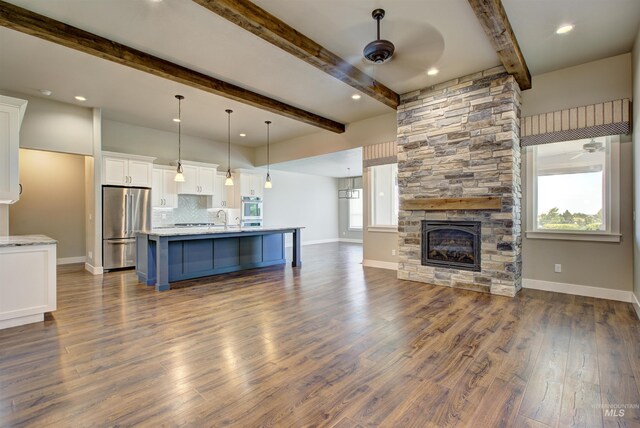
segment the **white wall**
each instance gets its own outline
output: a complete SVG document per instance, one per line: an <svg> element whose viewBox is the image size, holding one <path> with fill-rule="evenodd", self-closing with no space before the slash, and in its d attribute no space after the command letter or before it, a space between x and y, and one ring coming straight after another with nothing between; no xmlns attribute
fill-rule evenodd
<svg viewBox="0 0 640 428"><path fill-rule="evenodd" d="M93 155L92 136L93 126L92 109L16 92L0 90L0 93L28 100L28 103L20 134L20 147L23 148L86 155Z"/></svg>
<svg viewBox="0 0 640 428"><path fill-rule="evenodd" d="M109 151L156 157L155 163L167 165L178 159L178 138L177 133L158 130L110 120L102 119L102 150ZM227 144L190 136L182 134L182 159L187 160L219 164L219 170L227 170ZM254 152L253 148L231 145L231 168L252 167Z"/></svg>
<svg viewBox="0 0 640 428"><path fill-rule="evenodd" d="M319 241L338 240L338 180L334 178L272 170L271 174L273 185L273 189L264 189L264 226L304 226L301 237L303 243L311 243Z"/></svg>
<svg viewBox="0 0 640 428"><path fill-rule="evenodd" d="M632 162L630 137L621 137L620 164L620 214L622 241L617 243L529 239L523 236L523 278L628 291L632 290L633 272L632 194ZM522 92L522 115L526 116L566 108L623 98L631 98L632 93L631 72L631 54L625 54L532 77L532 89ZM523 174L523 225L527 225L526 180ZM562 263L562 273L554 273L555 263ZM522 163L526 166L526 154Z"/></svg>

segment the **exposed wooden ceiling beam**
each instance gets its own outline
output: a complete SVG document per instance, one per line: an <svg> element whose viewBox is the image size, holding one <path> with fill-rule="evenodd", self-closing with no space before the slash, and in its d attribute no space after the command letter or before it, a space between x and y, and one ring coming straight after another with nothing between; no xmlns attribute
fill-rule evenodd
<svg viewBox="0 0 640 428"><path fill-rule="evenodd" d="M255 4L248 0L192 0L196 3L232 22L291 54L345 83L396 110L399 103L399 95L390 89L330 51Z"/></svg>
<svg viewBox="0 0 640 428"><path fill-rule="evenodd" d="M515 79L522 90L530 89L532 85L531 80L531 76L522 53L503 6L501 0L468 0L477 17L485 31L491 43L508 73L514 75Z"/></svg>
<svg viewBox="0 0 640 428"><path fill-rule="evenodd" d="M337 133L344 133L345 125L293 106L193 70L72 26L0 0L0 25L104 59L139 70L201 90L221 96L277 114Z"/></svg>

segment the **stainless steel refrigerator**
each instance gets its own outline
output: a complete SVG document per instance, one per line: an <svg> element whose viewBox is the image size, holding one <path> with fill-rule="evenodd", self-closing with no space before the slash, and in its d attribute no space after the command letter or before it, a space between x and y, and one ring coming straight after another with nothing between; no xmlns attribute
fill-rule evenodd
<svg viewBox="0 0 640 428"><path fill-rule="evenodd" d="M151 223L151 194L149 188L143 188L108 186L103 186L103 219L103 266L106 270L119 268L134 267L136 263L136 246L135 241L136 231L149 230Z"/></svg>

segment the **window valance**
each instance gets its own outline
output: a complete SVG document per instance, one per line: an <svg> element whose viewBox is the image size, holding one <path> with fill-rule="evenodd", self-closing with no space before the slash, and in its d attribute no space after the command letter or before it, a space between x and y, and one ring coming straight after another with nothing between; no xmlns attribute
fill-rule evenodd
<svg viewBox="0 0 640 428"><path fill-rule="evenodd" d="M558 111L529 116L521 118L521 147L565 141L599 137L611 135L622 135L631 133L631 104L629 99L620 99L611 101L566 109Z"/></svg>
<svg viewBox="0 0 640 428"><path fill-rule="evenodd" d="M363 167L368 167L387 164L397 163L397 156L398 150L396 141L375 144L363 147Z"/></svg>

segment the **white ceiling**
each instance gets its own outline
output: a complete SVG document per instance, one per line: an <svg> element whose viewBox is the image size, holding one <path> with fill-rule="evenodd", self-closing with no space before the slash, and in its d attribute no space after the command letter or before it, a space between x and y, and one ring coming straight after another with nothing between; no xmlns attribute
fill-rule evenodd
<svg viewBox="0 0 640 428"><path fill-rule="evenodd" d="M544 73L624 53L630 52L640 25L640 0L535 0L502 0L506 11L528 66L533 75ZM563 23L575 24L574 30L564 35L555 35L555 30Z"/></svg>
<svg viewBox="0 0 640 428"><path fill-rule="evenodd" d="M277 170L340 178L345 177L362 176L362 148L342 151L291 161L271 165L272 169Z"/></svg>
<svg viewBox="0 0 640 428"><path fill-rule="evenodd" d="M351 100L354 89L188 0L54 0L9 0L15 4L45 15L346 124L393 111L365 95L357 102ZM466 0L253 0L260 6L400 93L421 88L499 64L497 57ZM89 99L84 105L103 108L103 117L163 130L175 131L176 102L172 95L180 93L186 96L183 106L183 130L186 134L226 142L226 108L232 108L232 143L258 147L265 143L265 120L272 120L271 134L273 143L311 133L327 131L197 90L0 27L0 88L39 96L38 89L51 89L55 100L76 103L72 96L81 94ZM640 20L640 0L504 0L504 4L531 70L535 74L629 51ZM371 17L371 10L381 6L388 12L382 22L382 36L396 44L396 54L390 63L375 66L361 62L362 47L375 38L375 22ZM561 38L553 33L557 25L565 21L576 22L576 30ZM426 70L436 66L441 72L435 76L426 76ZM242 132L248 135L243 140L237 135Z"/></svg>

